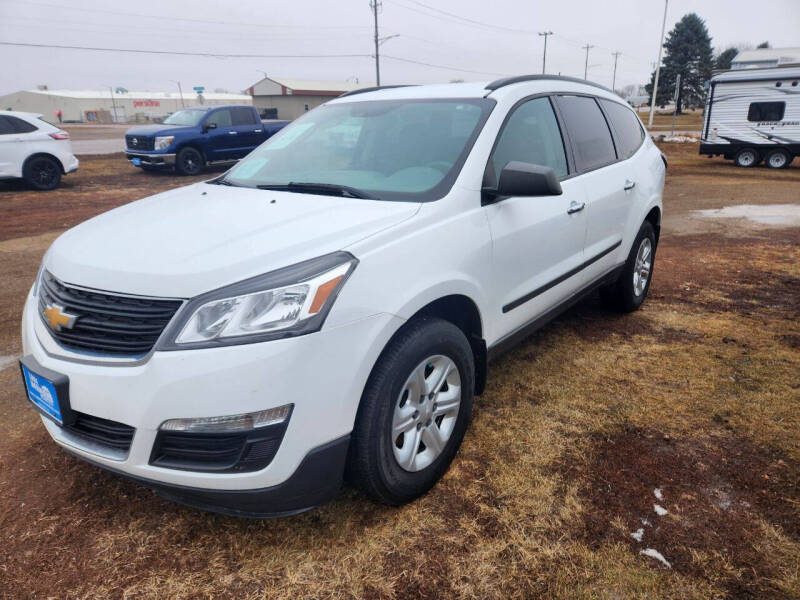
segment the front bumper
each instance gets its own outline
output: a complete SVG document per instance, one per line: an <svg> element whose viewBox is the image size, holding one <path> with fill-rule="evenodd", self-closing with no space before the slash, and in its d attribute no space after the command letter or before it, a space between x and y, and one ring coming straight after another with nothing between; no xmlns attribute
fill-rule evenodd
<svg viewBox="0 0 800 600"><path fill-rule="evenodd" d="M68 451L92 463L141 482L172 499L209 510L263 516L305 510L331 498L340 485L348 437L352 429L358 404L369 373L385 344L403 321L390 314L380 314L308 335L269 342L212 349L156 352L136 362L103 364L104 357L72 352L58 345L38 314L36 298L29 294L23 316L23 350L42 366L69 377L69 399L72 410L135 428L128 453L114 453L86 444L47 418L42 419L51 437ZM273 460L259 471L212 473L166 468L152 464L152 453L159 427L167 419L208 417L247 413L294 403L288 426ZM333 443L336 450L319 450ZM318 461L326 466L321 470L314 466Z"/></svg>
<svg viewBox="0 0 800 600"><path fill-rule="evenodd" d="M126 159L133 163L134 158L139 159L142 166L146 166L162 168L170 168L174 166L176 154L166 154L146 153L131 151L126 151Z"/></svg>

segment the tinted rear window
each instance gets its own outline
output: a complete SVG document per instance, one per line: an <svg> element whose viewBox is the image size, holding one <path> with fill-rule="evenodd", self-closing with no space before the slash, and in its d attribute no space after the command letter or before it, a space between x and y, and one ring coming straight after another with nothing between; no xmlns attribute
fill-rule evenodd
<svg viewBox="0 0 800 600"><path fill-rule="evenodd" d="M616 134L618 146L617 150L621 159L627 158L633 155L639 148L644 138L642 129L639 120L632 110L618 103L601 99L600 101L605 109Z"/></svg>
<svg viewBox="0 0 800 600"><path fill-rule="evenodd" d="M33 132L37 130L36 126L20 118L8 115L0 116L0 134L23 133Z"/></svg>
<svg viewBox="0 0 800 600"><path fill-rule="evenodd" d="M559 96L558 101L574 151L577 170L583 172L609 164L617 160L610 130L602 112L594 99L590 97L578 96Z"/></svg>
<svg viewBox="0 0 800 600"><path fill-rule="evenodd" d="M250 108L240 107L231 109L233 126L256 124L256 122L254 111Z"/></svg>

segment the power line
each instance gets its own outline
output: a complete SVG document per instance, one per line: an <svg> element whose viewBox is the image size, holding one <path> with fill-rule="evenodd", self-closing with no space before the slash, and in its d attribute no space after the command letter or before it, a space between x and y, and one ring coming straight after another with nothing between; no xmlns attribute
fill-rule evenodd
<svg viewBox="0 0 800 600"><path fill-rule="evenodd" d="M528 35L535 32L526 30L491 24L467 18L457 14L448 12L434 7L417 0L406 0L406 1L444 15L469 23L485 27L510 32Z"/></svg>
<svg viewBox="0 0 800 600"><path fill-rule="evenodd" d="M465 69L449 66L436 64L420 61L383 54L383 58L389 59L407 63L420 65L443 69L461 72L485 75L508 76L508 73L503 73L482 71Z"/></svg>
<svg viewBox="0 0 800 600"><path fill-rule="evenodd" d="M258 23L237 22L190 18L186 17L173 17L162 15L152 15L96 8L85 9L92 14L98 13L141 18L156 19L162 21L180 21L219 25L245 26L272 29L286 29L290 28L299 29L365 29L365 26L345 26L341 25L319 26L297 25L266 25ZM25 6L39 6L70 11L74 11L76 7L49 3L24 0L4 0L5 2L21 4Z"/></svg>
<svg viewBox="0 0 800 600"><path fill-rule="evenodd" d="M279 54L233 54L206 52L196 52L116 48L79 46L12 42L0 41L0 45L22 47L47 48L115 52L147 54L191 56L198 56L216 58L361 58L371 56L366 54L309 54L301 55Z"/></svg>

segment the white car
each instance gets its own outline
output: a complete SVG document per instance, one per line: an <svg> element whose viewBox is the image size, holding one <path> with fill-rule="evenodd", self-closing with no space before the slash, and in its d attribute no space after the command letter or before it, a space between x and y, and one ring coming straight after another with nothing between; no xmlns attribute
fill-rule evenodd
<svg viewBox="0 0 800 600"><path fill-rule="evenodd" d="M636 310L647 296L659 234L666 163L630 107L609 90L568 77L528 76L491 82L364 90L347 94L313 110L271 138L223 176L147 198L100 215L64 233L49 249L24 309L22 369L29 397L54 441L79 458L138 481L181 503L235 515L270 516L302 512L334 497L346 472L350 481L380 501L397 505L422 495L443 475L458 449L468 425L474 396L483 392L489 358L527 335L597 288L608 305L624 311Z"/></svg>
<svg viewBox="0 0 800 600"><path fill-rule="evenodd" d="M77 171L79 162L73 153L68 133L42 120L42 115L12 111L0 111L0 179L8 179L23 178L29 185L38 190L51 190L58 186L62 175Z"/></svg>

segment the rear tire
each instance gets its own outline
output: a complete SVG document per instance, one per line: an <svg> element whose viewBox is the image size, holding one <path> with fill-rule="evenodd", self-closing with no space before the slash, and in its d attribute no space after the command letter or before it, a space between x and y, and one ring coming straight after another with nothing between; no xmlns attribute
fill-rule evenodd
<svg viewBox="0 0 800 600"><path fill-rule="evenodd" d="M793 156L787 151L782 149L776 149L778 150L773 150L768 153L765 160L767 166L774 169L779 169L786 168L791 164Z"/></svg>
<svg viewBox="0 0 800 600"><path fill-rule="evenodd" d="M743 148L737 152L734 158L734 162L738 167L750 168L754 167L759 163L761 158L758 152L752 148Z"/></svg>
<svg viewBox="0 0 800 600"><path fill-rule="evenodd" d="M205 162L201 153L196 149L192 147L185 147L178 152L176 157L175 168L178 173L189 176L200 174L205 165Z"/></svg>
<svg viewBox="0 0 800 600"><path fill-rule="evenodd" d="M601 298L607 307L620 312L631 312L637 310L642 304L647 296L652 278L656 248L656 240L655 231L650 221L645 221L642 225L633 244L621 274L616 282L600 289Z"/></svg>
<svg viewBox="0 0 800 600"><path fill-rule="evenodd" d="M406 324L385 349L372 371L362 396L352 437L348 462L348 479L375 500L392 505L399 505L423 495L443 476L457 452L470 421L475 381L474 359L469 342L461 330L449 322L434 318L422 318Z"/></svg>
<svg viewBox="0 0 800 600"><path fill-rule="evenodd" d="M61 180L62 170L60 163L54 158L47 156L35 156L27 161L23 169L23 178L32 188L43 191L51 190L57 187Z"/></svg>

